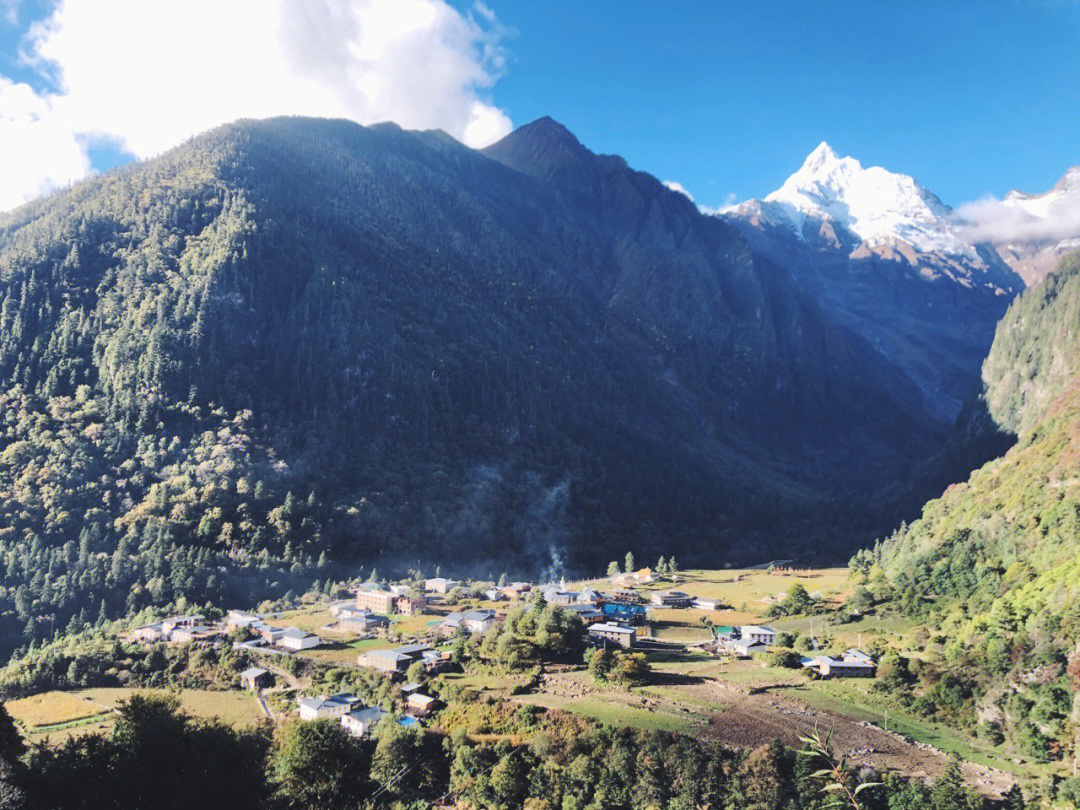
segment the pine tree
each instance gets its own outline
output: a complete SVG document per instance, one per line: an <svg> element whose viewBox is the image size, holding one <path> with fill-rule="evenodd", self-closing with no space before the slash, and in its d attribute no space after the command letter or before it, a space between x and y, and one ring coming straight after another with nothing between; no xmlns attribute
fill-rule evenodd
<svg viewBox="0 0 1080 810"><path fill-rule="evenodd" d="M1018 784L1014 783L1002 797L1005 810L1026 810L1027 805L1024 798L1022 791Z"/></svg>

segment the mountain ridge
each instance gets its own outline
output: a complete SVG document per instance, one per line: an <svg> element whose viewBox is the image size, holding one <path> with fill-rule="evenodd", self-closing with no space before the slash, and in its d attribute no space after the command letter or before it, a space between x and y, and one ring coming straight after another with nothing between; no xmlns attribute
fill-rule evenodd
<svg viewBox="0 0 1080 810"><path fill-rule="evenodd" d="M877 167L865 169L853 158L841 158L823 141L782 186L761 200L752 200L718 214L738 228L756 252L791 270L799 286L811 294L831 315L868 340L882 355L898 365L919 389L932 412L945 423L957 418L978 389L979 366L992 341L994 325L1023 283L989 246L965 243L953 226L951 210L912 178Z"/></svg>
<svg viewBox="0 0 1080 810"><path fill-rule="evenodd" d="M851 548L911 511L937 483L930 460L947 431L921 409L915 389L857 335L835 322L777 265L755 254L732 225L700 214L685 198L620 160L580 150L555 130L557 149L497 144L492 152L534 172L522 172L440 135L326 120L273 119L222 126L156 159L110 172L0 218L0 376L9 418L0 437L0 545L38 541L40 568L82 583L71 596L17 577L58 620L105 597L110 615L184 597L193 603L243 598L251 581L315 569L315 561L417 566L467 559L476 567L527 573L594 570L616 556L678 547L683 560L753 560L777 547L812 560ZM22 639L27 619L13 608L16 581L1 601L0 644L9 649ZM567 147L574 171L538 178L536 166L565 165ZM99 555L118 559L111 572L90 571Z"/></svg>

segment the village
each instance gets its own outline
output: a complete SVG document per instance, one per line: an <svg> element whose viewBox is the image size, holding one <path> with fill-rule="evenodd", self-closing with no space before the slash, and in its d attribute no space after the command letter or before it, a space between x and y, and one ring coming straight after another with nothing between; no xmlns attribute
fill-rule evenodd
<svg viewBox="0 0 1080 810"><path fill-rule="evenodd" d="M176 690L183 707L197 717L221 717L235 726L328 720L357 738L378 737L385 724L416 725L446 734L454 725L484 737L499 733L516 711L565 713L610 726L672 731L716 740L732 747L752 748L773 737L793 746L817 729L832 729L852 762L875 763L912 776L940 774L947 750L963 751L967 779L990 794L1009 785L995 758L973 741L906 713L875 685L882 654L897 644L911 645L906 624L895 617L838 617L851 589L844 569L797 570L784 561L754 569L677 571L672 567L609 569L607 576L574 582L477 581L439 576L336 584L332 594L314 591L290 602L264 603L260 608L194 611L117 632L116 685L45 693L10 702L7 706L29 740L53 746L74 735L107 731L117 704L140 689L123 670L141 655L171 660L216 662L214 676L171 675L148 685ZM538 657L517 668L495 659L505 630L524 616L553 615L578 636L573 656ZM634 661L635 680L601 679L592 663L600 651L616 662Z"/></svg>
<svg viewBox="0 0 1080 810"><path fill-rule="evenodd" d="M328 654L336 664L347 664L381 674L398 688L398 723L424 723L443 703L422 684L443 673L462 674L449 649L453 640L484 636L504 621L510 610L540 604L557 608L579 618L587 646L641 652L660 659L685 654L704 661L754 662L777 647L778 641L790 644L790 635L761 623L722 624L711 621L731 613L723 598L691 594L678 588L679 574L661 576L646 568L569 586L564 582L539 585L529 582L475 583L438 576L418 581L364 582L351 587L351 599L318 603L305 613L305 627L291 626L288 612L261 614L233 608L215 620L198 614L175 616L122 633L123 640L144 645L166 644L229 645L257 661L238 675L241 689L260 695L278 680L269 663L259 666L259 658ZM317 694L297 688L293 707L281 714L307 721L329 718L357 737L369 735L392 714L386 707L368 704L350 693ZM799 666L817 678L871 678L875 673L874 657L861 649L849 648L837 655L820 654L814 641L811 653L800 658ZM701 632L681 640L662 630L679 625L672 613L694 614ZM319 627L310 627L313 615L328 620ZM780 592L761 601L782 601L787 593Z"/></svg>

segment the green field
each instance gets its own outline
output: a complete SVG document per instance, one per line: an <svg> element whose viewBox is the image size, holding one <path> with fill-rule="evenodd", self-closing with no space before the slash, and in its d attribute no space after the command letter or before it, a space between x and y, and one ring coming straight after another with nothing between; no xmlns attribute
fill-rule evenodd
<svg viewBox="0 0 1080 810"><path fill-rule="evenodd" d="M756 661L737 661L724 665L722 673L713 675L717 680L750 686L771 684L800 685L807 682L806 676L799 670L795 670L777 667L765 666Z"/></svg>
<svg viewBox="0 0 1080 810"><path fill-rule="evenodd" d="M800 583L812 594L820 592L826 598L841 594L846 587L848 572L844 567L791 573L773 572L758 570L710 570L694 569L663 577L653 582L633 586L645 595L657 591L677 589L696 597L718 598L739 611L745 603L749 612L756 612L768 606L768 598L775 600L780 593L785 593L794 583ZM613 585L609 579L603 578L579 584L608 590Z"/></svg>
<svg viewBox="0 0 1080 810"><path fill-rule="evenodd" d="M541 693L512 698L515 702L530 703L548 708L561 710L584 716L605 724L618 727L626 726L644 730L663 730L689 734L700 728L703 723L689 712L658 711L605 699L601 696L590 696L579 698L569 698Z"/></svg>
<svg viewBox="0 0 1080 810"><path fill-rule="evenodd" d="M112 727L111 710L77 693L52 691L8 702L4 705L32 743L42 742L59 743L71 736L102 731Z"/></svg>
<svg viewBox="0 0 1080 810"><path fill-rule="evenodd" d="M445 673L439 676L443 682L476 692L495 693L501 693L505 696L509 691L505 676L476 673Z"/></svg>

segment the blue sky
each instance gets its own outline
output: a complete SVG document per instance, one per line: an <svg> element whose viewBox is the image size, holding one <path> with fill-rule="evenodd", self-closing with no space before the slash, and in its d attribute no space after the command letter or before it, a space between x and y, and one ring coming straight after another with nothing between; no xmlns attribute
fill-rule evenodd
<svg viewBox="0 0 1080 810"><path fill-rule="evenodd" d="M952 205L991 193L1001 197L1010 187L1044 191L1080 158L1080 2L793 3L683 2L672 4L645 2L559 4L490 0L499 19L519 32L509 41L510 61L492 96L517 124L547 113L564 123L594 150L622 154L635 166L684 184L700 203L715 207L730 193L739 199L761 196L779 186L821 140L863 162L910 174Z"/></svg>
<svg viewBox="0 0 1080 810"><path fill-rule="evenodd" d="M291 113L350 117L363 123L393 118L407 127L438 127L476 146L545 114L562 121L595 151L621 154L635 167L680 183L705 207L764 195L779 186L821 140L867 164L910 174L952 205L1015 188L1042 192L1080 159L1080 1L918 3L816 2L624 2L544 3L521 0L454 0L449 8L440 0L190 0L180 5L132 0L0 0L0 210L123 160L156 154L203 129L240 117Z"/></svg>

